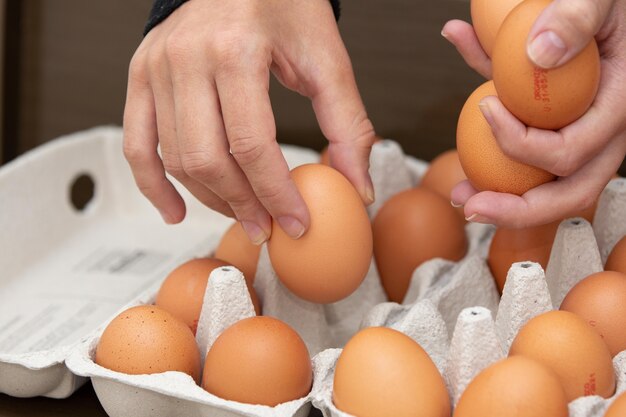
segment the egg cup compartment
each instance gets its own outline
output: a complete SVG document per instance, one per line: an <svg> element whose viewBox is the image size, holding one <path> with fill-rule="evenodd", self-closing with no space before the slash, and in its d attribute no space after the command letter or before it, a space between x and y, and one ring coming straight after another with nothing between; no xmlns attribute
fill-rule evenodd
<svg viewBox="0 0 626 417"><path fill-rule="evenodd" d="M78 349L73 352L67 360L68 367L78 375L91 378L96 393L107 414L112 417L132 416L136 417L185 415L194 416L247 416L304 417L308 415L311 406L309 395L272 407L261 405L248 404L222 399L206 391L195 383L192 377L180 372L169 372L146 375L131 375L109 370L94 362L100 331ZM213 343L225 329L240 320L255 316L254 308L242 273L233 267L221 267L212 271L208 281L196 335L196 340L199 347L202 363Z"/></svg>

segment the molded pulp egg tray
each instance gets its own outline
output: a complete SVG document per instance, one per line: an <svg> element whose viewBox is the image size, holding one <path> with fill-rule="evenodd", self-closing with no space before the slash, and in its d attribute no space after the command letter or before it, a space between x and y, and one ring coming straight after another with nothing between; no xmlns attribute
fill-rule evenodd
<svg viewBox="0 0 626 417"><path fill-rule="evenodd" d="M163 279L174 267L191 258L210 254L232 221L201 206L183 189L177 186L187 204L187 219L178 226L165 226L155 210L137 190L121 151L122 132L118 127L101 127L64 137L31 151L0 169L1 212L0 289L0 392L14 396L66 398L90 377L101 404L111 417L134 416L307 416L312 405L328 416L348 416L332 405L333 369L342 347L360 327L387 326L400 330L422 345L443 375L454 404L477 372L505 356L518 330L531 318L558 306L569 289L585 276L601 270L611 248L626 231L626 179L614 179L603 192L593 226L581 218L565 219L560 225L546 271L531 261L512 265L503 293L500 298L485 259L494 228L468 222L466 229L470 242L468 254L458 263L433 258L416 269L403 304L387 302L373 262L363 284L349 297L335 304L321 305L299 300L281 285L271 267L265 247L261 252L254 285L263 304L263 313L284 320L302 335L312 356L314 383L309 396L273 407L245 404L220 399L198 387L190 376L177 372L148 375L126 375L100 367L93 360L98 338L107 323L119 312L133 305L151 303ZM254 313L241 273L234 268L213 270L206 293L196 338L203 356L224 328ZM370 168L378 201L368 209L371 218L391 195L418 184L428 164L405 155L397 143L386 139L373 146ZM619 386L613 398L583 397L570 403L570 417L601 417L615 396L626 389L626 350L613 359ZM318 162L320 156L312 150L283 145L283 152L291 168L304 163ZM73 207L70 197L74 187L93 182L93 197L83 209Z"/></svg>

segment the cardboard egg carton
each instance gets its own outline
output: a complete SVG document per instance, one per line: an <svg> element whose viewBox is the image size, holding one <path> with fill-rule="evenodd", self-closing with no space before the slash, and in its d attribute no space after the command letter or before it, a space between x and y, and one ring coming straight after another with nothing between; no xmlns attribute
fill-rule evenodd
<svg viewBox="0 0 626 417"><path fill-rule="evenodd" d="M501 298L494 289L494 280L486 264L484 246L455 264L435 259L421 265L414 273L409 290L403 304L386 303L376 306L365 317L361 327L386 326L401 331L412 338L424 348L445 378L452 403L456 404L469 383L485 368L506 356L517 333L533 317L558 308L568 291L586 276L603 270L603 261L618 239L626 233L626 181L622 179L614 179L608 185L602 195L593 227L583 218L565 219L559 226L546 272L535 262L521 262L511 265ZM569 417L601 417L614 399L626 390L626 350L613 359L617 383L615 395L607 399L597 396L580 397L569 404ZM317 362L324 362L326 366L317 368L318 390L313 395L313 405L322 410L325 416L342 417L350 416L334 406L332 399L334 366L341 353L341 349L334 349L318 355Z"/></svg>
<svg viewBox="0 0 626 417"><path fill-rule="evenodd" d="M0 194L2 198L0 213L0 306L0 393L18 397L46 396L52 398L66 398L87 381L67 368L65 359L125 306L150 301L168 272L192 257L207 256L233 221L199 204L183 187L177 186L188 208L185 222L175 226L165 225L155 209L138 191L127 163L122 154L122 130L118 127L100 127L62 137L37 148L0 168ZM286 145L282 149L290 167L317 161L320 156L314 151ZM83 209L75 207L70 198L78 178L93 185L93 196Z"/></svg>
<svg viewBox="0 0 626 417"><path fill-rule="evenodd" d="M0 226L17 233L21 225L28 232L16 240L5 237L4 247L13 246L21 250L9 255L0 253L0 264L9 266L0 277L0 297L15 288L24 287L23 294L47 281L60 288L57 294L61 299L69 293L99 307L98 301L108 308L83 326L80 333L48 350L3 351L0 330L0 391L19 396L43 395L59 398L69 395L89 377L107 413L113 417L121 415L306 416L312 403L326 415L345 415L332 406L332 375L341 347L361 326L382 325L397 328L420 342L444 376L454 402L476 373L504 355L515 333L527 320L545 310L581 277L567 275L568 271L592 271L615 243L618 232L626 227L626 186L619 179L608 185L598 209L598 217L608 213L612 218L594 225L599 247L589 225L583 220L561 224L546 276L535 265L514 267L501 301L485 261L493 227L469 223L466 228L470 243L467 257L456 263L435 259L421 265L414 274L403 304L387 303L374 263L358 291L338 303L319 305L300 300L283 287L273 271L266 249L262 249L255 284L265 314L275 316L292 326L301 335L311 353L314 373L313 389L308 396L274 407L243 404L217 398L196 385L192 378L178 372L149 375L124 375L98 366L93 360L96 344L106 322L128 306L152 302L160 284L169 270L191 257L206 255L214 248L231 221L204 208L179 187L188 206L188 218L181 226L164 226L147 201L138 193L121 152L121 131L117 128L101 128L79 133L36 150L0 171L0 193L11 196L10 219L2 215ZM203 356L220 333L230 324L251 314L249 299L238 271L214 272L209 281L197 336ZM394 141L382 141L374 146L371 159L371 172L378 202L367 209L371 218L393 194L417 184L428 165L405 155ZM68 184L83 171L95 178L97 193L87 209L79 213L67 204ZM597 417L608 401L590 398L576 400L571 407L571 416ZM113 288L120 298L111 300L105 288L92 295L78 284L85 279L111 281L122 269L120 284ZM286 146L282 148L290 167L318 160L314 151ZM22 268L33 255L25 250L32 239L47 255L32 267ZM624 354L615 359L620 378L619 391L624 390ZM0 314L18 308L15 300L0 298ZM42 244L41 230L54 232ZM34 210L24 216L23 207L34 203ZM42 328L52 334L64 324ZM64 318L73 318L77 312L67 311ZM33 304L51 293L43 291ZM69 276L59 287L57 280ZM52 212L56 221L48 224Z"/></svg>

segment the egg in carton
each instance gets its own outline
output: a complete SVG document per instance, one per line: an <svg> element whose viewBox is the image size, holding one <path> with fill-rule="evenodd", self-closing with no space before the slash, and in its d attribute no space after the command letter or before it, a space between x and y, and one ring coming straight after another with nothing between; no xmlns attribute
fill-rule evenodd
<svg viewBox="0 0 626 417"><path fill-rule="evenodd" d="M93 360L100 329L67 360L68 367L78 375L91 378L95 389L106 411L113 417L131 414L135 416L150 415L158 409L160 415L170 415L183 409L193 414L206 415L242 415L249 416L278 415L283 416L306 415L314 392L320 391L314 378L312 393L307 397L274 407L250 405L220 399L198 387L190 377L177 372L153 375L127 375L99 367ZM262 304L264 314L281 319L297 331L305 342L313 359L314 375L322 374L328 365L325 359L329 348L342 346L359 327L365 313L386 300L373 260L361 286L349 297L341 301L326 305L311 303L298 298L283 286L273 270L266 247L261 252L254 284ZM233 276L215 269L210 278L198 327L197 339L203 359L214 340L229 325L250 315L248 296L239 283L235 285ZM374 215L382 202L398 192L415 185L425 170L426 164L406 156L395 142L383 141L375 146L372 153L372 176L378 196L379 205L369 208L370 216ZM475 226L471 248L479 246L490 229ZM151 302L154 292L151 296L145 295L141 302ZM299 160L295 151L290 161ZM388 166L395 166L395 170L388 170Z"/></svg>
<svg viewBox="0 0 626 417"><path fill-rule="evenodd" d="M308 415L311 406L309 395L272 407L262 405L248 404L222 399L204 390L188 375L177 371L146 375L131 375L110 370L95 363L95 353L101 332L99 330L67 359L67 366L78 375L91 378L94 389L107 414L112 417L132 416L134 417L187 415L202 416L248 416L303 417ZM202 309L197 328L196 338L203 364L207 353L215 341L224 330L239 321L256 315L248 292L243 274L234 267L221 267L212 271L206 288ZM154 297L146 295L140 304L150 303Z"/></svg>
<svg viewBox="0 0 626 417"><path fill-rule="evenodd" d="M501 298L497 293L493 279L484 260L485 252L467 258L456 264L440 260L426 262L415 270L404 304L384 303L372 309L364 318L361 327L384 326L399 330L420 344L429 355L443 376L453 405L457 403L468 384L485 368L506 356L517 333L533 317L558 308L568 291L588 275L603 270L603 260L621 236L626 235L626 179L620 178L611 181L602 194L593 228L584 218L564 219L559 226L546 272L539 264L532 262L521 262L511 265ZM349 417L334 405L332 397L335 364L341 353L341 349L332 349L321 353L316 359L316 389L313 393L313 405L322 410L324 416ZM569 417L602 417L609 405L626 390L626 350L612 358L617 384L615 394L608 399L596 395L581 397L569 403Z"/></svg>

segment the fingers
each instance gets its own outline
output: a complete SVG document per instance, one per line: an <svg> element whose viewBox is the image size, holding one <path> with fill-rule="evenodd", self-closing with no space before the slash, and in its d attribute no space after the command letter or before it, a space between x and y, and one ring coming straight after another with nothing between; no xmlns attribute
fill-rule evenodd
<svg viewBox="0 0 626 417"><path fill-rule="evenodd" d="M506 227L526 227L542 224L561 219L571 214L590 206L598 197L604 187L615 173L623 159L626 151L626 139L623 135L612 140L606 148L595 158L571 176L547 183L533 189L521 196L486 191L475 194L466 201L464 213L471 221L483 223L491 223Z"/></svg>
<svg viewBox="0 0 626 417"><path fill-rule="evenodd" d="M253 51L252 56L244 55L239 63L230 65L227 60L216 75L216 80L226 134L232 155L246 177L259 201L287 234L293 238L298 238L303 235L310 225L309 213L304 201L290 176L289 169L276 140L276 130L268 93L269 83L269 63L264 62L264 57L256 55Z"/></svg>
<svg viewBox="0 0 626 417"><path fill-rule="evenodd" d="M481 109L492 130L502 151L511 158L546 170L558 176L568 176L586 163L605 147L608 141L625 128L625 122L622 114L614 109L625 105L626 101L622 92L625 77L608 62L603 68L603 76L598 94L589 110L578 120L558 131L543 130L527 127L512 115L496 97L486 97L480 102Z"/></svg>
<svg viewBox="0 0 626 417"><path fill-rule="evenodd" d="M460 20L451 20L446 23L443 28L441 34L445 38L454 45L469 67L470 67L487 79L492 79L491 60L483 49L472 26L468 23Z"/></svg>
<svg viewBox="0 0 626 417"><path fill-rule="evenodd" d="M377 138L372 125L358 91L351 64L345 49L341 46L341 58L332 62L327 57L323 57L318 61L322 63L310 90L310 95L317 120L324 135L329 141L329 157L333 167L342 173L353 185L366 205L373 203L375 198L373 185L369 172L369 158L372 146Z"/></svg>
<svg viewBox="0 0 626 417"><path fill-rule="evenodd" d="M562 65L578 54L593 38L604 22L615 0L554 0L540 15L533 26L529 34L527 48L527 53L530 59L537 65L544 68L552 68Z"/></svg>
<svg viewBox="0 0 626 417"><path fill-rule="evenodd" d="M478 190L475 189L468 180L464 180L458 184L452 189L451 194L451 203L455 208L459 207L464 206L469 199L474 195L478 193Z"/></svg>
<svg viewBox="0 0 626 417"><path fill-rule="evenodd" d="M212 191L230 206L235 216L242 224L251 241L256 244L264 243L271 235L271 220L268 213L256 197L249 182L229 151L229 146L222 120L216 88L209 78L204 75L207 71L200 61L193 60L182 64L173 75L177 127L179 131L178 136L182 167L185 173L204 187Z"/></svg>
<svg viewBox="0 0 626 417"><path fill-rule="evenodd" d="M211 190L191 177L185 169L181 156L179 129L176 118L177 111L174 101L172 81L167 62L155 59L151 71L151 83L154 89L156 113L160 149L165 170L174 177L200 201L207 206L228 216L235 216L230 206Z"/></svg>
<svg viewBox="0 0 626 417"><path fill-rule="evenodd" d="M131 66L128 85L128 90L123 122L124 140L124 154L130 166L138 188L142 193L157 209L166 223L173 224L182 221L185 215L185 203L170 181L166 178L163 164L157 152L158 139L154 99L151 88L144 73L143 68L137 68L136 60Z"/></svg>

